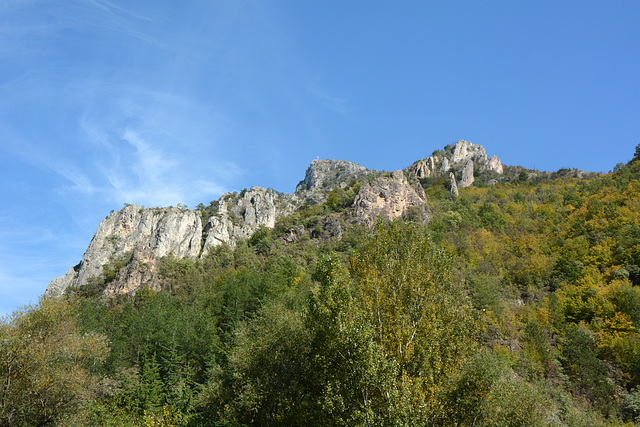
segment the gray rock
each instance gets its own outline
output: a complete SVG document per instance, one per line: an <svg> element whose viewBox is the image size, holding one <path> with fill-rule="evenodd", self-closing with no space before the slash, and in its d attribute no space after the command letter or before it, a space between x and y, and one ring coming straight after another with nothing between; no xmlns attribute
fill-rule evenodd
<svg viewBox="0 0 640 427"><path fill-rule="evenodd" d="M325 202L328 194L331 190L338 187L343 183L347 184L350 180L360 178L372 172L364 167L352 162L340 160L325 160L317 159L312 161L305 174L305 179L299 183L296 188L295 195L299 198L306 204L321 204Z"/></svg>
<svg viewBox="0 0 640 427"><path fill-rule="evenodd" d="M451 169L462 175L461 181L457 183L457 188L465 188L470 186L474 183L473 171L476 169L481 172L490 170L499 174L503 174L503 167L501 161L497 156L487 157L485 148L479 145L463 140L459 140L453 147L451 151L447 150L444 156L433 156L419 161L407 168L408 172L418 178L424 178L442 176L446 176L450 173Z"/></svg>
<svg viewBox="0 0 640 427"><path fill-rule="evenodd" d="M370 225L374 224L378 217L390 220L400 217L411 218L426 222L431 219L431 214L426 204L426 197L421 186L414 187L408 183L402 171L394 171L389 178L382 175L371 183L364 184L354 200L352 211L356 221Z"/></svg>
<svg viewBox="0 0 640 427"><path fill-rule="evenodd" d="M440 157L436 156L433 156L426 159L421 160L417 162L413 165L413 170L415 174L418 178L425 178L439 175L438 174L438 164L442 161ZM446 161L448 166L448 160L445 158L444 160Z"/></svg>
<svg viewBox="0 0 640 427"><path fill-rule="evenodd" d="M291 244L297 241L301 236L305 235L306 230L304 226L302 225L298 225L294 227L293 227L285 232L285 235L283 236L283 240L285 244Z"/></svg>
<svg viewBox="0 0 640 427"><path fill-rule="evenodd" d="M107 297L123 294L133 295L139 290L146 287L155 291L161 291L167 284L160 278L157 269L160 258L148 247L139 247L134 250L129 263L118 272L114 280L108 284L103 293Z"/></svg>
<svg viewBox="0 0 640 427"><path fill-rule="evenodd" d="M469 159L464 167L462 171L462 176L459 185L460 188L466 188L472 185L474 181L474 163L472 159Z"/></svg>
<svg viewBox="0 0 640 427"><path fill-rule="evenodd" d="M503 166L499 158L498 157L494 155L489 160L487 164L488 169L493 171L499 174L503 174Z"/></svg>
<svg viewBox="0 0 640 427"><path fill-rule="evenodd" d="M442 163L440 169L440 174L443 175L447 173L451 167L449 162L448 158L443 158Z"/></svg>
<svg viewBox="0 0 640 427"><path fill-rule="evenodd" d="M46 297L60 296L68 286L83 286L90 277L99 277L103 272L102 266L138 248L149 248L153 254L159 258L173 253L178 258L190 257L195 259L200 253L202 233L202 226L200 218L194 211L177 208L143 208L137 205L127 205L124 209L111 214L101 222L79 265L69 270L65 276L54 279L45 292Z"/></svg>
<svg viewBox="0 0 640 427"><path fill-rule="evenodd" d="M234 248L238 239L250 237L260 226L274 227L277 219L293 212L301 205L300 199L293 195L278 193L272 190L261 187L254 187L239 194L227 193L220 198L219 203L218 213L210 218L204 228L206 237L200 256L204 256L214 247L224 243Z"/></svg>
<svg viewBox="0 0 640 427"><path fill-rule="evenodd" d="M457 186L455 176L451 171L449 175L450 183L450 192L456 195L457 197L459 194L458 188Z"/></svg>

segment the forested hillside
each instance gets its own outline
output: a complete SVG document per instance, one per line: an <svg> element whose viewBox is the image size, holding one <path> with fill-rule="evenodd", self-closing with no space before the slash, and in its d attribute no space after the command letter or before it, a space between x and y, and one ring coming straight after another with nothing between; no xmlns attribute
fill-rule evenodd
<svg viewBox="0 0 640 427"><path fill-rule="evenodd" d="M451 193L444 178L407 178L424 189L433 218L425 224L410 215L391 221L379 220L373 228L353 220L348 211L365 176L331 192L324 204L303 207L231 247L221 244L201 259L163 257L159 272L166 284L161 292L145 288L134 294L106 298L102 292L124 264L119 259L104 267L103 275L80 287L69 288L63 298L42 299L40 304L20 310L0 323L0 425L143 425L166 426L313 425L554 426L640 425L640 144L633 159L610 173L578 176L567 170L540 174L506 166L503 180L488 184L492 176L476 176L476 185ZM327 219L341 224L339 237L326 231Z"/></svg>

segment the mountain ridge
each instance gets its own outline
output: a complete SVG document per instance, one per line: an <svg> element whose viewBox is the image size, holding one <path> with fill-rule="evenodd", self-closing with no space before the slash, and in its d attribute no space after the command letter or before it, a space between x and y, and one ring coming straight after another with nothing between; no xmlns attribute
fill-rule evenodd
<svg viewBox="0 0 640 427"><path fill-rule="evenodd" d="M127 205L122 209L107 216L100 224L79 264L69 269L64 276L53 279L46 288L45 297L59 297L68 289L86 285L94 278L105 274L105 266L117 261L128 265L135 261L139 268L128 267L127 274L116 274L114 284L105 289L105 294L131 293L146 285L156 289L160 287L156 266L160 258L170 255L180 258L202 258L222 243L234 247L238 240L248 238L262 227L273 228L278 220L303 207L331 203L339 195L351 194L346 202L350 211L349 221L371 225L379 215L389 220L400 217L426 222L431 219L428 201L422 188L437 182L445 182L448 191L457 195L459 190L472 186L484 174L484 182L494 186L503 176L504 167L497 156L488 157L484 147L462 140L434 152L430 157L419 160L404 169L390 173L379 172L346 160L315 159L311 162L294 193L283 193L257 186L237 192L226 193L208 206L200 205L194 210L179 207L146 208L135 204ZM328 235L339 236L340 232L334 221L324 222L332 230ZM302 231L293 229L286 231L293 240ZM526 178L533 178L531 171Z"/></svg>

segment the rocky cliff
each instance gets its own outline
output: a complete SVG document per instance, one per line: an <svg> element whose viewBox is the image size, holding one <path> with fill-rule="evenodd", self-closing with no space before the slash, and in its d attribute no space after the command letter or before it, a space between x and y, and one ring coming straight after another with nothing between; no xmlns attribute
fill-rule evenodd
<svg viewBox="0 0 640 427"><path fill-rule="evenodd" d="M452 182L451 189L466 188L474 184L474 171L482 172L491 171L499 175L503 174L503 167L499 158L495 155L488 159L485 147L466 141L461 140L452 146L447 146L444 151L436 152L431 157L417 161L406 170L417 178L429 178L441 176L451 176L448 174L453 173L460 178L455 187Z"/></svg>
<svg viewBox="0 0 640 427"><path fill-rule="evenodd" d="M381 174L352 162L340 160L313 160L306 171L304 180L299 182L294 194L281 193L261 187L225 194L205 208L202 204L196 211L183 208L145 208L135 205L128 205L120 211L113 213L101 222L80 263L50 283L45 293L48 298L61 295L70 287L79 287L91 282L92 277L110 277L104 295L131 294L145 286L158 290L165 286L157 271L160 258L170 255L180 258L196 258L205 256L218 245L225 244L234 247L239 239L248 238L262 226L273 228L279 219L294 212L302 206L324 203L333 189L344 191L360 188L350 208L341 215L334 214L323 217L314 229L307 230L299 224L288 231L282 239L286 245L304 236L314 239L332 239L341 237L344 220L371 225L380 217L391 220L399 217L410 220L425 222L432 218L419 179L442 176L449 178L452 193L473 184L475 170L502 173L502 165L496 155L488 159L484 147L465 141L459 141L453 146L449 146L430 157L416 162L405 170ZM117 265L117 271L108 270Z"/></svg>
<svg viewBox="0 0 640 427"><path fill-rule="evenodd" d="M224 243L234 247L238 239L250 237L260 226L273 228L277 219L293 212L302 205L301 198L295 195L284 193L278 193L273 190L258 187L254 187L247 191L243 191L239 194L233 193L227 193L219 199L217 212L209 218L204 228L205 237L201 256L206 255L210 249Z"/></svg>
<svg viewBox="0 0 640 427"><path fill-rule="evenodd" d="M326 201L327 195L332 189L348 183L352 180L361 178L375 171L369 170L362 166L352 162L341 160L313 160L306 172L304 180L297 184L295 195L306 204L320 204Z"/></svg>
<svg viewBox="0 0 640 427"><path fill-rule="evenodd" d="M67 271L66 275L56 278L50 283L45 292L46 297L61 296L67 288L86 285L89 279L103 275L103 267L117 261L126 263L126 268L121 268L103 292L108 295L134 292L144 286L155 289L161 286L156 267L160 258L171 254L178 258L192 258L203 257L213 248L221 244L227 244L233 248L239 239L248 238L261 226L273 228L278 219L293 212L303 204L317 204L325 201L329 192L343 183L362 177L371 171L355 163L338 160L314 160L306 171L305 179L298 184L295 194L281 193L261 187L225 194L209 208L191 210L180 208L146 208L136 205L128 205L123 209L110 215L101 222L80 263Z"/></svg>
<svg viewBox="0 0 640 427"><path fill-rule="evenodd" d="M103 265L110 263L131 253L136 249L147 248L157 258L172 254L180 258L189 257L194 258L198 256L201 250L202 228L201 218L194 211L177 208L143 208L137 205L128 205L121 210L110 215L101 222L80 263L67 271L66 275L53 280L45 291L45 296L60 296L69 286L81 286L86 284L89 278L100 276L103 272Z"/></svg>
<svg viewBox="0 0 640 427"><path fill-rule="evenodd" d="M419 184L415 187L409 184L402 171L398 170L388 175L379 177L371 183L367 183L362 186L353 203L353 214L357 220L371 225L380 217L389 220L401 217L407 219L425 222L431 219L431 214L426 204L426 197L422 188Z"/></svg>

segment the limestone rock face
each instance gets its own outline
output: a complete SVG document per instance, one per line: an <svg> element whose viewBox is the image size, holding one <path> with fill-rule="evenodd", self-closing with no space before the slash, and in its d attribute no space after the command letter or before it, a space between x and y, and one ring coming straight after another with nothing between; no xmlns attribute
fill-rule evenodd
<svg viewBox="0 0 640 427"><path fill-rule="evenodd" d="M438 164L443 160L438 156L432 156L417 163L415 169L415 173L418 178L423 178L430 177L438 175ZM447 171L448 169L448 160L444 159L447 163Z"/></svg>
<svg viewBox="0 0 640 427"><path fill-rule="evenodd" d="M341 160L329 160L317 159L312 161L306 172L304 180L298 183L295 193L305 204L320 204L326 201L327 195L331 190L338 187L343 183L347 183L352 179L364 176L372 171L368 170L362 166L352 162Z"/></svg>
<svg viewBox="0 0 640 427"><path fill-rule="evenodd" d="M485 148L479 145L466 141L461 140L456 143L453 154L450 160L452 164L456 165L467 164L469 160L482 165L487 164L487 157Z"/></svg>
<svg viewBox="0 0 640 427"><path fill-rule="evenodd" d="M149 248L154 255L159 258L172 253L179 258L189 257L194 258L199 255L201 246L202 228L201 220L195 212L179 208L143 208L137 205L128 205L123 209L110 215L100 224L79 265L67 271L66 275L53 280L45 292L45 297L61 295L68 286L81 286L87 283L88 278L101 276L102 266L138 248Z"/></svg>
<svg viewBox="0 0 640 427"><path fill-rule="evenodd" d="M450 183L450 192L456 195L457 197L459 194L459 193L456 182L455 176L451 171L449 175Z"/></svg>
<svg viewBox="0 0 640 427"><path fill-rule="evenodd" d="M296 242L300 237L304 235L306 231L304 226L302 225L297 225L286 231L285 235L283 237L283 242L286 244L291 244Z"/></svg>
<svg viewBox="0 0 640 427"><path fill-rule="evenodd" d="M445 148L445 153L417 161L406 170L418 179L442 176L448 176L452 169L460 179L456 188L465 188L473 185L474 180L473 171L476 170L480 172L488 171L492 171L498 174L503 174L503 167L499 158L495 155L490 158L487 158L485 147L466 141L460 140L453 147L449 146Z"/></svg>
<svg viewBox="0 0 640 427"><path fill-rule="evenodd" d="M403 172L399 170L392 173L390 177L381 176L371 183L367 183L362 186L353 203L353 214L357 221L373 225L379 216L385 219L391 220L400 217L415 219L425 222L431 220L431 214L426 205L426 197L421 187L414 187L408 183Z"/></svg>
<svg viewBox="0 0 640 427"><path fill-rule="evenodd" d="M220 198L217 214L210 218L203 229L206 236L202 250L201 256L205 255L214 247L224 243L234 247L238 239L250 237L260 226L274 227L277 219L293 212L302 204L295 195L278 193L262 187L254 187L239 194L227 193Z"/></svg>
<svg viewBox="0 0 640 427"><path fill-rule="evenodd" d="M158 291L163 288L163 283L157 271L158 263L160 259L150 247L141 247L134 250L129 263L118 272L115 278L106 288L102 293L106 296L113 296L121 294L135 294L136 291L146 286L153 290Z"/></svg>
<svg viewBox="0 0 640 427"><path fill-rule="evenodd" d="M458 187L462 188L466 188L472 185L474 181L474 174L473 176L474 168L474 164L473 160L469 159L465 165L462 172L462 177Z"/></svg>
<svg viewBox="0 0 640 427"><path fill-rule="evenodd" d="M499 174L503 174L503 166L500 160L497 156L493 155L489 160L487 166L489 169Z"/></svg>
<svg viewBox="0 0 640 427"><path fill-rule="evenodd" d="M449 170L451 166L450 165L448 158L447 159L446 157L442 159L442 163L440 169L440 175L442 175L446 174Z"/></svg>

